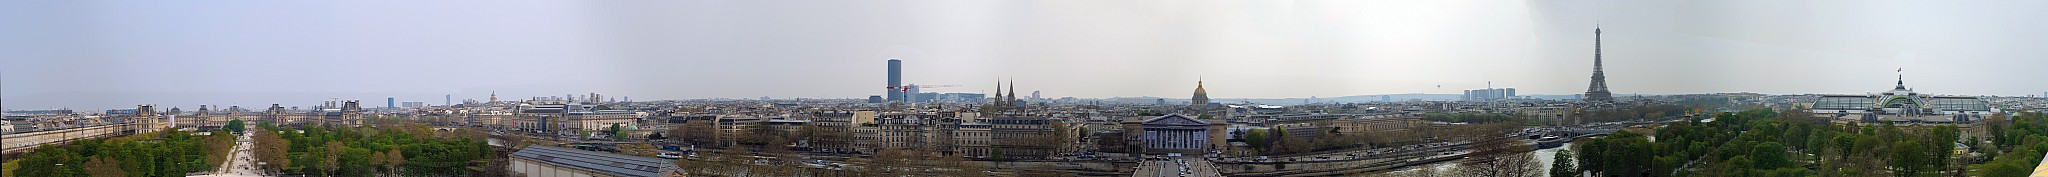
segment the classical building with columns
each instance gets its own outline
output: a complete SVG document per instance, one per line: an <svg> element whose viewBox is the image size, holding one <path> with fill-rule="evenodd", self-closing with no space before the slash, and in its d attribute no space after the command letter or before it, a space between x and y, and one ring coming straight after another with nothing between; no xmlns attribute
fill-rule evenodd
<svg viewBox="0 0 2048 177"><path fill-rule="evenodd" d="M1170 114L1156 117L1137 122L1135 126L1141 127L1141 131L1132 137L1141 142L1136 144L1142 146L1145 153L1152 154L1179 153L1197 155L1226 146L1224 130L1227 124L1217 121L1202 120L1179 114ZM1127 122L1125 126L1132 126L1133 123Z"/></svg>

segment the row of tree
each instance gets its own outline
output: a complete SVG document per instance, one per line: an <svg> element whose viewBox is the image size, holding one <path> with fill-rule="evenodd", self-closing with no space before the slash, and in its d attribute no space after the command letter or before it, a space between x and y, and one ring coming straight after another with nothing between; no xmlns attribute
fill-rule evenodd
<svg viewBox="0 0 2048 177"><path fill-rule="evenodd" d="M217 131L207 135L195 135L191 132L168 129L162 131L112 138L83 139L68 145L58 146L46 145L12 163L16 167L7 170L9 175L66 177L73 176L185 176L189 173L211 171L227 160L225 156L233 146L233 135L225 131Z"/></svg>
<svg viewBox="0 0 2048 177"><path fill-rule="evenodd" d="M258 148L254 149L254 156L266 165L261 166L269 171L293 174L353 176L465 176L478 174L474 168L492 161L497 154L480 136L455 136L453 132L437 132L422 124L386 124L372 127L338 128L309 127L300 129L284 128L263 124L264 131L257 133L255 139Z"/></svg>
<svg viewBox="0 0 2048 177"><path fill-rule="evenodd" d="M1709 119L1699 118L1654 129L1655 142L1647 135L1631 131L1618 131L1609 136L1576 142L1573 148L1579 152L1573 157L1558 157L1563 162L1577 161L1575 168L1552 173L1560 176L1581 173L1628 176L1942 176L1962 175L1968 158L1961 158L1954 147L1958 144L1972 144L1975 140L1963 141L1958 127L1950 125L1917 126L1903 127L1888 123L1871 125L1835 124L1802 116L1794 109L1792 114L1781 114L1768 110L1753 110L1736 113L1720 113Z"/></svg>
<svg viewBox="0 0 2048 177"><path fill-rule="evenodd" d="M1976 158L1986 160L1980 164L1971 164L1968 168L1979 176L2025 176L2032 172L2034 167L2039 164L2044 154L2048 154L2048 116L2040 113L2029 112L2016 115L2009 120L1995 119L2002 116L1994 116L1986 119L1986 132L1999 138L1993 138L1990 143L1981 144L1977 149L1981 152L1985 153L1984 157Z"/></svg>
<svg viewBox="0 0 2048 177"><path fill-rule="evenodd" d="M1484 126L1495 126L1487 124L1430 125L1387 131L1375 131L1369 134L1346 134L1343 129L1336 127L1312 128L1282 128L1239 130L1229 132L1230 139L1246 143L1256 155L1279 156L1363 148L1380 148L1427 143L1436 139L1469 137L1464 135L1476 133L1468 129Z"/></svg>
<svg viewBox="0 0 2048 177"><path fill-rule="evenodd" d="M1471 142L1465 159L1459 160L1451 168L1441 169L1434 167L1422 167L1412 170L1373 175L1376 176L1413 176L1420 177L1453 176L1521 177L1532 177L1545 176L1542 164L1535 155L1534 148L1520 137L1502 135L1521 130L1520 124L1515 123L1502 122L1496 123L1464 125L1455 128L1461 133L1445 134L1454 141Z"/></svg>

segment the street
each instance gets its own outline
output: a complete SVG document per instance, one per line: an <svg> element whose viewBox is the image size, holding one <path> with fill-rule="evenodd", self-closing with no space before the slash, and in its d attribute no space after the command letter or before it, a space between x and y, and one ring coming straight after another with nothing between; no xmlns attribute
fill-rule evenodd
<svg viewBox="0 0 2048 177"><path fill-rule="evenodd" d="M1155 161L1151 160L1141 162L1134 176L1145 177L1143 176L1160 177L1222 177L1213 164L1201 158L1174 158L1170 160L1159 160Z"/></svg>
<svg viewBox="0 0 2048 177"><path fill-rule="evenodd" d="M253 177L262 176L260 172L256 169L251 152L253 145L252 134L245 133L237 137L237 142L229 156L229 164L223 166L217 169L211 175L197 175L201 177Z"/></svg>

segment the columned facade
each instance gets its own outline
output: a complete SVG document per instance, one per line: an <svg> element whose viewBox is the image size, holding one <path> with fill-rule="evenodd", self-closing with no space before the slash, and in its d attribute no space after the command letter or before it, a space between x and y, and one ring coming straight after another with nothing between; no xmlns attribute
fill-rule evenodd
<svg viewBox="0 0 2048 177"><path fill-rule="evenodd" d="M1145 152L1154 154L1169 153L1201 154L1217 147L1223 141L1220 128L1222 124L1213 124L1209 122L1195 119L1179 114L1170 114L1164 116L1156 117L1143 121L1141 131L1138 137Z"/></svg>

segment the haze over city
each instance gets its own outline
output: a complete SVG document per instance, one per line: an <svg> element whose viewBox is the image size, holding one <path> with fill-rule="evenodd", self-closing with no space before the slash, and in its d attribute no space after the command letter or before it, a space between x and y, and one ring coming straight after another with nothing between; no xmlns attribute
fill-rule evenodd
<svg viewBox="0 0 2048 177"><path fill-rule="evenodd" d="M1278 177L1864 176L2022 176L2048 174L2048 129L2048 49L2048 1L1808 0L1745 1L1620 0L1430 1L981 0L519 1L454 0L126 1L0 1L0 177L529 176L726 177L851 176L1125 177Z"/></svg>
<svg viewBox="0 0 2048 177"><path fill-rule="evenodd" d="M387 97L440 104L443 94L461 99L482 99L492 92L511 98L591 93L630 96L638 100L709 98L860 98L882 94L885 59L903 58L905 83L961 85L927 91L991 92L997 79L1015 79L1019 89L1044 92L1046 96L1093 98L1151 96L1182 99L1201 77L1214 98L1290 98L1413 93L1451 94L1492 85L1520 89L1524 95L1569 95L1585 91L1591 68L1594 26L1604 28L1607 81L1616 94L1753 92L1777 94L1833 93L1854 94L1883 91L1900 75L1915 89L1949 95L2040 95L2048 86L2024 76L2048 75L2044 40L2047 1L1966 2L1888 1L1845 3L1754 1L1578 1L1456 2L1412 1L1257 1L1233 2L1123 1L866 1L844 2L782 1L659 1L625 2L535 1L388 1L203 3L175 2L32 1L0 4L0 94L7 109L109 109L148 103L167 105L309 105L328 98L379 100Z"/></svg>

